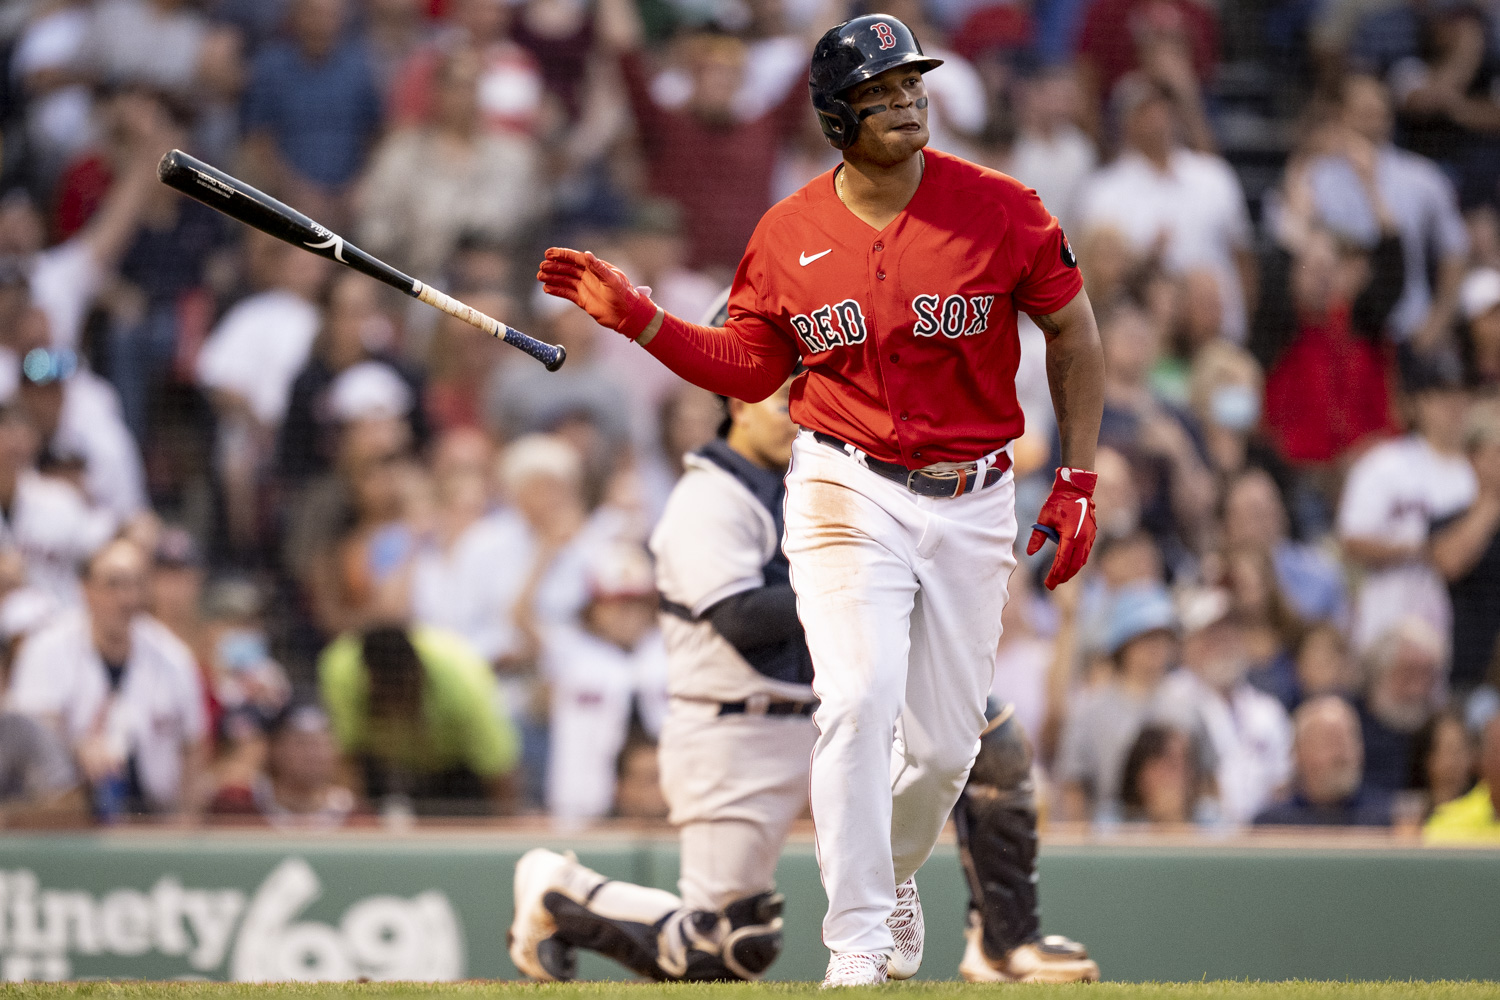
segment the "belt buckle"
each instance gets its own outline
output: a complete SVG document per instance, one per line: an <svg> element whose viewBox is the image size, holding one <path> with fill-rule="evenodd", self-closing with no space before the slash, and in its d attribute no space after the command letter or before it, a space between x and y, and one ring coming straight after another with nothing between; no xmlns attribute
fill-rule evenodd
<svg viewBox="0 0 1500 1000"><path fill-rule="evenodd" d="M745 700L745 715L762 716L766 715L770 707L771 699L769 694L763 692L748 696Z"/></svg>
<svg viewBox="0 0 1500 1000"><path fill-rule="evenodd" d="M907 479L906 486L909 491L919 495L926 496L930 495L915 488L913 484L918 475L929 481L940 482L952 479L955 483L954 491L945 497L950 499L959 497L965 493L971 474L970 469L962 468L955 470L950 470L936 473L923 470L910 470Z"/></svg>

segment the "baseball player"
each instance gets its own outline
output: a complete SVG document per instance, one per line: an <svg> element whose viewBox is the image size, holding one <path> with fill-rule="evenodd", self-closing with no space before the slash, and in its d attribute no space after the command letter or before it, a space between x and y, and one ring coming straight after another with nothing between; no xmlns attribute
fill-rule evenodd
<svg viewBox="0 0 1500 1000"><path fill-rule="evenodd" d="M781 897L774 892L774 869L791 823L807 801L808 756L815 739L810 658L798 620L781 543L782 480L795 435L786 386L761 403L730 402L720 439L689 456L653 541L669 656L672 700L660 747L663 787L681 836L680 896L606 879L565 856L541 848L527 853L516 866L516 916L509 947L519 969L538 980L571 979L578 947L600 951L640 974L657 980L758 978L781 951ZM1097 967L1075 942L1039 936L1036 903L1036 815L1026 738L1007 710L990 726L956 815L973 911L961 974L978 981L1067 981L1098 978Z"/></svg>
<svg viewBox="0 0 1500 1000"><path fill-rule="evenodd" d="M1068 241L1034 192L999 173L927 148L925 72L936 66L902 22L878 13L839 24L820 39L812 57L810 87L824 135L843 152L843 163L766 212L736 272L726 326L701 326L667 314L616 268L586 252L551 247L537 275L548 293L569 299L694 383L735 399L762 400L780 388L800 360L807 369L790 388L790 413L799 428L786 483L784 550L815 673L816 729L809 782L821 872L830 903L822 929L831 954L825 985L875 984L920 964L923 926L914 875L929 855L977 755L1017 532L1010 444L1024 429L1013 382L1018 361L1017 310L1027 311L1047 335L1047 366L1061 440L1061 466L1028 541L1028 553L1058 542L1046 583L1051 588L1074 576L1086 559L1095 534L1092 467L1102 407L1102 356L1094 321Z"/></svg>

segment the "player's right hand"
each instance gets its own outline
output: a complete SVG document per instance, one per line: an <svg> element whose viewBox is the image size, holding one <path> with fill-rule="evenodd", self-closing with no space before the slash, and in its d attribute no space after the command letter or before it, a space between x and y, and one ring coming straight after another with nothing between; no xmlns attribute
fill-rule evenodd
<svg viewBox="0 0 1500 1000"><path fill-rule="evenodd" d="M1040 512L1027 546L1027 555L1034 555L1049 538L1058 544L1052 565L1044 581L1050 591L1070 579L1083 567L1091 550L1096 534L1096 524L1092 498L1098 475L1088 470L1061 468L1056 473L1052 491Z"/></svg>
<svg viewBox="0 0 1500 1000"><path fill-rule="evenodd" d="M649 289L637 288L621 270L589 253L553 246L547 250L537 275L546 293L569 300L579 306L599 323L632 339L638 338L656 316L659 307L649 298Z"/></svg>

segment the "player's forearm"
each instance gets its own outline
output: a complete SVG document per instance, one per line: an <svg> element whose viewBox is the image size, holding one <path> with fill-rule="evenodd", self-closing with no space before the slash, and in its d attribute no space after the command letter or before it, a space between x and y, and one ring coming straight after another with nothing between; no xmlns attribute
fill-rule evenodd
<svg viewBox="0 0 1500 1000"><path fill-rule="evenodd" d="M1062 465L1070 468L1093 469L1103 409L1103 353L1094 316L1085 292L1080 292L1067 306L1055 313L1033 318L1048 336L1046 366L1061 442Z"/></svg>
<svg viewBox="0 0 1500 1000"><path fill-rule="evenodd" d="M729 327L709 327L690 323L658 309L658 316L636 341L680 377L704 389L747 402L759 402L779 389L795 367L798 356L789 345L755 344Z"/></svg>

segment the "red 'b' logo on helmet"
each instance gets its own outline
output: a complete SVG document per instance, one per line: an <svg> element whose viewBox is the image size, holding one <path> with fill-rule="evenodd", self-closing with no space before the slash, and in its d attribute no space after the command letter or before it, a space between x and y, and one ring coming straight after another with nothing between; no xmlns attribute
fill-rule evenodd
<svg viewBox="0 0 1500 1000"><path fill-rule="evenodd" d="M877 22L871 26L871 30L875 32L879 41L879 48L883 50L895 47L898 42L890 26L884 22Z"/></svg>

